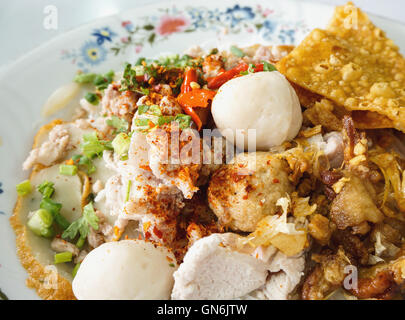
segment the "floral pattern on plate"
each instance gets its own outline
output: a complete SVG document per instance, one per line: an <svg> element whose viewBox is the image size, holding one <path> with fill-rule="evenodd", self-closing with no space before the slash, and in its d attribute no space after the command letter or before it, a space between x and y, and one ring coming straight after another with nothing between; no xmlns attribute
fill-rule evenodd
<svg viewBox="0 0 405 320"><path fill-rule="evenodd" d="M62 59L66 59L71 60L71 62L81 68L89 67L98 65L106 60L108 54L108 50L106 46L107 43L111 43L113 39L118 35L108 27L103 28L99 29L94 29L90 36L91 38L82 44L82 46L78 49L66 50L62 50L61 55Z"/></svg>
<svg viewBox="0 0 405 320"><path fill-rule="evenodd" d="M234 6L222 9L217 8L197 7L188 6L179 10L176 6L159 9L155 15L145 16L139 19L137 23L128 20L122 21L120 30L113 30L108 26L94 30L80 48L62 51L62 59L69 60L84 71L105 61L110 53L116 55L121 54L127 50L131 50L138 55L146 45L150 46L158 42L165 41L174 34L207 31L214 31L218 34L232 34L245 33L258 35L265 41L280 44L292 44L296 42L296 38L305 34L309 31L308 27L301 21L290 22L286 21L283 14L272 9L260 5L252 6L235 4Z"/></svg>

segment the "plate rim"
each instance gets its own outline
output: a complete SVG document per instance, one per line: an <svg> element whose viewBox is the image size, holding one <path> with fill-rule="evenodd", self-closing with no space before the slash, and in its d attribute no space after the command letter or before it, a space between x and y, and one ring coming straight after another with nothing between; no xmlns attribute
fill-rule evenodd
<svg viewBox="0 0 405 320"><path fill-rule="evenodd" d="M9 63L0 67L0 80L14 68L18 67L18 65L31 56L62 40L66 37L85 29L91 28L91 26L96 25L102 21L115 19L119 20L119 17L126 12L121 9L119 12L112 14L100 17L71 28L33 48ZM194 6L194 3L190 4L190 0L165 1L163 0L159 2L151 4L145 4L131 8L127 11L140 10L146 10L154 8L175 6L183 7L186 5ZM397 20L389 18L379 15L370 13L362 8L359 8L369 16L371 21L375 18L396 25L395 27L403 28L405 33L405 22L401 22ZM297 0L283 0L289 2L299 4L297 5L308 4L325 8L336 8L337 6L331 4L319 2L312 0L307 0L303 1ZM231 0L225 2L231 4L238 4L238 1ZM273 2L277 2L277 0L268 0L269 3Z"/></svg>
<svg viewBox="0 0 405 320"><path fill-rule="evenodd" d="M120 10L119 12L98 18L79 25L70 29L35 47L19 57L14 61L4 66L4 68L0 68L0 81L4 81L8 74L13 71L14 68L19 68L20 64L22 64L31 57L40 54L41 52L48 51L53 46L63 42L64 38L72 36L75 37L75 34L79 34L83 30L88 30L104 21L120 21L123 14L128 13L135 12L135 10L139 10L143 12L150 10L154 10L158 8L168 8L174 5L180 8L182 8L188 5L192 7L205 6L204 4L199 4L185 0L180 0L176 1L162 1L157 3L140 5L127 11ZM313 5L324 10L329 10L335 8L336 6L330 4L320 3L313 0L309 0L305 1L305 4L299 0L286 0L292 5L298 4L300 6L308 4ZM401 28L400 32L404 31L405 36L405 24L399 22L394 20L369 13L366 11L372 21L376 18L392 25L396 29ZM220 4L228 7L235 5L235 4L248 5L248 1L230 0ZM277 3L277 0L271 0L265 3L266 5L270 6L274 3ZM7 201L16 199L13 195ZM259 3L253 1L252 5ZM24 291L21 295L25 296ZM76 66L72 66L73 70ZM15 242L15 238L13 238L13 242Z"/></svg>

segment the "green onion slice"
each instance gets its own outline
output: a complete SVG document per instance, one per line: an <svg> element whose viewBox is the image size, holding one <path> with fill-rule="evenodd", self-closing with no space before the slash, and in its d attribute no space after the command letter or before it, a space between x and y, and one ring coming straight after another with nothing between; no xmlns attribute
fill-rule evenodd
<svg viewBox="0 0 405 320"><path fill-rule="evenodd" d="M73 258L72 252L71 252L65 251L67 252L63 252L55 254L54 258L54 262L55 264L64 263L72 261L72 256Z"/></svg>
<svg viewBox="0 0 405 320"><path fill-rule="evenodd" d="M79 237L78 241L76 242L76 246L80 249L84 246L86 238L87 237Z"/></svg>
<svg viewBox="0 0 405 320"><path fill-rule="evenodd" d="M128 122L124 119L122 119L116 116L112 116L111 119L107 119L106 121L107 125L114 127L117 131L118 133L127 131L129 126Z"/></svg>
<svg viewBox="0 0 405 320"><path fill-rule="evenodd" d="M75 76L73 81L77 83L82 84L92 83L97 75L93 73L80 73L82 74L78 74Z"/></svg>
<svg viewBox="0 0 405 320"><path fill-rule="evenodd" d="M62 204L54 202L51 199L43 198L40 204L40 208L48 211L52 214L55 221L60 227L64 230L68 228L70 224L66 219L65 217L61 215L60 211L62 207Z"/></svg>
<svg viewBox="0 0 405 320"><path fill-rule="evenodd" d="M173 116L159 116L158 121L158 125L161 126L165 124L170 123L175 120L175 117Z"/></svg>
<svg viewBox="0 0 405 320"><path fill-rule="evenodd" d="M69 165L63 164L59 166L59 173L63 175L66 175L73 176L77 174L78 170L77 166L73 165Z"/></svg>
<svg viewBox="0 0 405 320"><path fill-rule="evenodd" d="M85 134L83 136L83 141L80 145L81 148L84 155L91 159L92 158L96 156L101 156L103 151L106 150L112 150L111 142L102 140L99 140L99 139L96 132L91 132L93 133Z"/></svg>
<svg viewBox="0 0 405 320"><path fill-rule="evenodd" d="M135 125L138 127L144 127L149 125L149 122L150 120L146 118L138 118L136 119L135 120Z"/></svg>
<svg viewBox="0 0 405 320"><path fill-rule="evenodd" d="M72 160L80 166L85 166L87 170L87 173L90 174L94 173L96 171L96 167L93 162L90 158L83 155L74 155L72 158Z"/></svg>
<svg viewBox="0 0 405 320"><path fill-rule="evenodd" d="M132 182L130 179L128 182L127 189L126 198L125 202L127 202L129 200L130 194L132 183Z"/></svg>
<svg viewBox="0 0 405 320"><path fill-rule="evenodd" d="M156 116L161 116L162 114L162 112L160 106L156 105L151 105L150 108L149 107L151 113Z"/></svg>
<svg viewBox="0 0 405 320"><path fill-rule="evenodd" d="M74 278L76 275L80 267L81 263L77 263L74 268L72 272L72 277Z"/></svg>
<svg viewBox="0 0 405 320"><path fill-rule="evenodd" d="M141 115L145 113L149 110L149 106L147 105L142 105L138 106L138 115Z"/></svg>
<svg viewBox="0 0 405 320"><path fill-rule="evenodd" d="M120 156L127 154L130 146L130 137L125 133L119 133L114 139L112 142L112 145L114 149L114 152Z"/></svg>
<svg viewBox="0 0 405 320"><path fill-rule="evenodd" d="M32 192L32 188L30 180L25 180L17 185L16 188L18 195L23 196L24 196Z"/></svg>
<svg viewBox="0 0 405 320"><path fill-rule="evenodd" d="M43 182L38 186L37 185L37 190L42 194L44 198L51 198L55 190L54 185L55 184L46 180Z"/></svg>
<svg viewBox="0 0 405 320"><path fill-rule="evenodd" d="M191 121L191 116L183 114L177 114L175 118L175 122L176 120L179 124L180 129L185 129L190 127Z"/></svg>
<svg viewBox="0 0 405 320"><path fill-rule="evenodd" d="M53 230L51 229L53 221L53 217L51 213L48 211L44 209L40 209L36 211L35 211L28 221L27 225L29 229L39 236L47 237L47 238L52 236L53 234Z"/></svg>

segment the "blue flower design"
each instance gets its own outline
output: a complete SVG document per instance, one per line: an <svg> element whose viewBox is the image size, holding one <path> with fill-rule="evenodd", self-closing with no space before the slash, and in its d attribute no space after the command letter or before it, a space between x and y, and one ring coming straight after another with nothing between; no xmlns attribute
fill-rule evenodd
<svg viewBox="0 0 405 320"><path fill-rule="evenodd" d="M190 16L191 24L195 29L207 29L211 26L212 28L212 24L218 21L220 21L220 17L222 13L217 9L213 10L205 10L200 8L196 8L192 7L194 8L189 8L187 11Z"/></svg>
<svg viewBox="0 0 405 320"><path fill-rule="evenodd" d="M202 11L197 9L198 8L191 8L188 12L190 16L191 20L191 23L194 28L198 29L202 28L206 28L206 22L203 16L203 15Z"/></svg>
<svg viewBox="0 0 405 320"><path fill-rule="evenodd" d="M228 8L225 13L226 15L226 20L231 22L231 27L233 27L242 21L246 20L250 20L254 18L255 17L255 13L253 11L251 7L241 7L238 5L236 5L232 8Z"/></svg>
<svg viewBox="0 0 405 320"><path fill-rule="evenodd" d="M270 20L265 20L267 21L264 21L260 31L261 34L264 39L271 39L278 24Z"/></svg>
<svg viewBox="0 0 405 320"><path fill-rule="evenodd" d="M112 42L112 38L117 35L108 27L105 27L101 29L97 29L91 34L97 38L97 42L100 46L101 45L106 41Z"/></svg>
<svg viewBox="0 0 405 320"><path fill-rule="evenodd" d="M83 71L88 72L91 67L101 64L106 61L110 51L116 55L124 52L129 45L139 49L146 44L166 40L169 35L161 35L155 30L165 15L176 17L184 17L190 23L184 32L191 32L212 30L216 31L218 35L222 35L222 30L224 33L237 34L243 32L256 33L267 41L281 43L295 43L295 39L310 31L303 22L295 23L284 21L273 14L273 10L247 4L234 4L230 7L210 8L203 5L198 7L191 5L179 10L177 7L163 8L158 13L141 17L139 22L133 22L129 20L121 21L121 27L114 32L112 27L107 25L93 30L89 35L89 39L78 48L62 51L62 59L69 60ZM117 37L122 38L118 43L114 43ZM123 39L121 33L126 34Z"/></svg>
<svg viewBox="0 0 405 320"><path fill-rule="evenodd" d="M81 56L86 63L91 65L93 66L97 65L105 60L107 55L107 50L96 42L94 41L87 41L82 47L80 50L81 54Z"/></svg>
<svg viewBox="0 0 405 320"><path fill-rule="evenodd" d="M293 29L284 29L282 30L281 30L278 36L282 43L295 43L295 30Z"/></svg>

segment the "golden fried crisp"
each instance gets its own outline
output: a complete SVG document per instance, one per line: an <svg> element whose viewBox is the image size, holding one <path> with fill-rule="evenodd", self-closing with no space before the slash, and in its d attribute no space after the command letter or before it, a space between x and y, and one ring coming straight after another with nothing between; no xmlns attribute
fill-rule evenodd
<svg viewBox="0 0 405 320"><path fill-rule="evenodd" d="M342 128L342 122L340 116L336 115L334 103L327 99L323 99L318 102L315 102L313 106L305 110L303 114L305 119L308 119L314 126L321 125L325 128L330 131L340 131Z"/></svg>
<svg viewBox="0 0 405 320"><path fill-rule="evenodd" d="M356 128L363 129L374 129L391 128L395 127L393 121L387 117L372 111L366 111L356 110L351 113L352 120L355 122Z"/></svg>
<svg viewBox="0 0 405 320"><path fill-rule="evenodd" d="M278 199L292 192L292 185L288 178L288 170L285 162L268 152L253 152L236 155L234 164L225 165L215 172L211 178L208 190L208 199L210 207L218 218L220 223L225 226L229 227L233 230L238 230L248 232L254 232L259 221L268 215L273 215L279 210L276 204Z"/></svg>
<svg viewBox="0 0 405 320"><path fill-rule="evenodd" d="M377 117L373 117L373 127L393 127L405 132L405 60L392 40L388 39L382 30L374 26L366 15L350 2L344 6L337 7L335 14L327 30L314 29L302 43L278 63L278 70L294 83L317 94L321 95L350 110L372 111L382 116L379 124L375 123Z"/></svg>
<svg viewBox="0 0 405 320"><path fill-rule="evenodd" d="M305 122L307 119L313 126L321 125L329 131L338 131L342 129L342 119L344 115L351 116L355 124L355 127L361 129L372 129L393 128L394 126L393 121L387 117L372 111L354 110L352 112L337 104L332 101L312 92L293 83L292 83L300 102L306 109L303 114Z"/></svg>
<svg viewBox="0 0 405 320"><path fill-rule="evenodd" d="M301 105L306 108L310 108L314 106L315 103L323 99L324 99L324 97L308 90L292 82L290 82L290 83L294 89L299 99Z"/></svg>

